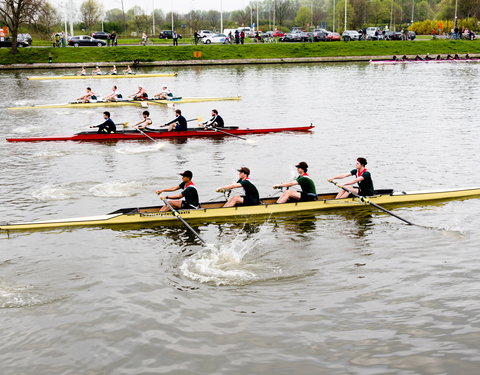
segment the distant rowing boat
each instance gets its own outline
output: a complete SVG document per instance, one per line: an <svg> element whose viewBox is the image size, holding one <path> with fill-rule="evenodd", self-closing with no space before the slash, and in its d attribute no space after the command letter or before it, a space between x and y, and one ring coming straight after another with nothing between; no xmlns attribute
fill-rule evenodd
<svg viewBox="0 0 480 375"><path fill-rule="evenodd" d="M428 60L405 60L399 59L395 60L389 59L391 60L370 60L369 62L372 64L382 64L380 65L389 64L399 64L422 63L454 63L475 62L480 62L480 59L450 59L438 60L434 59Z"/></svg>
<svg viewBox="0 0 480 375"><path fill-rule="evenodd" d="M178 73L154 73L152 74L127 74L105 75L107 74L101 75L78 75L56 76L32 76L26 78L29 80L61 80L84 79L108 79L131 78L138 78L161 77L174 77L178 75Z"/></svg>
<svg viewBox="0 0 480 375"><path fill-rule="evenodd" d="M163 139L199 137L214 137L216 138L229 136L223 132L227 132L231 135L235 136L242 135L287 132L307 132L313 129L313 125L308 126L276 128L263 128L259 129L232 127L221 128L222 132L212 129L198 128L191 128L186 131L170 131L166 130L150 131L143 132L151 138ZM78 133L72 136L24 138L8 138L7 142L26 142L49 141L110 141L133 140L147 140L146 136L135 130L121 130L113 134L100 134L91 131Z"/></svg>
<svg viewBox="0 0 480 375"><path fill-rule="evenodd" d="M221 206L226 202L210 202L201 204L201 208L196 210L182 209L178 211L182 218L190 222L194 221L201 223L221 219L257 216L268 216L274 214L291 214L336 209L354 209L365 206L358 198L334 199L335 193L319 194L317 201L276 204L276 198L264 198L261 205L224 208ZM177 220L176 216L171 212L160 211L162 206L152 206L154 207L131 208L120 209L105 215L33 222L16 222L0 224L0 230L25 230L80 226L110 226L134 224L148 224L153 223L168 224ZM376 196L368 198L372 202L382 205L393 204L422 203L428 201L452 199L480 197L480 188L472 188L437 191L411 192L393 192L393 190L376 190Z"/></svg>
<svg viewBox="0 0 480 375"><path fill-rule="evenodd" d="M10 110L39 109L62 108L81 108L100 107L123 106L148 106L149 104L160 105L167 105L170 103L176 103L180 104L185 103L194 103L216 101L238 100L242 99L239 96L235 97L180 97L168 100L164 99L129 100L119 100L114 102L99 100L87 103L77 102L73 102L58 104L46 104L29 106L13 107L7 108Z"/></svg>

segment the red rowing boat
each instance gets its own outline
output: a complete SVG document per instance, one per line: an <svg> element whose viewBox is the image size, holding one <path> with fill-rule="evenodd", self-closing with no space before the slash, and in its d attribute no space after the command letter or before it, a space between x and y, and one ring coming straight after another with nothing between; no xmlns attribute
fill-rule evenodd
<svg viewBox="0 0 480 375"><path fill-rule="evenodd" d="M313 124L308 126L296 127L274 128L250 129L252 128L227 127L219 129L192 128L185 131L169 131L165 130L147 131L143 134L135 130L123 130L113 134L99 134L96 132L81 132L71 136L47 137L25 138L7 138L7 142L27 142L50 141L109 141L132 140L144 140L148 139L144 134L151 138L165 138L163 139L176 138L203 137L217 137L234 136L254 134L259 134L285 132L307 132L314 128Z"/></svg>

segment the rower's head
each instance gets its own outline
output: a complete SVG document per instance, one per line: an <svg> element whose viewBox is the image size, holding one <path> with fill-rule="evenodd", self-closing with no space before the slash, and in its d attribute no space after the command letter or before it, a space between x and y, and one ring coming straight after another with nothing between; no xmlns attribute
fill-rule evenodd
<svg viewBox="0 0 480 375"><path fill-rule="evenodd" d="M111 115L110 116L110 112L106 111L104 112L103 113L105 119L109 119Z"/></svg>
<svg viewBox="0 0 480 375"><path fill-rule="evenodd" d="M212 109L212 116L214 116L218 115L218 111L216 109Z"/></svg>
<svg viewBox="0 0 480 375"><path fill-rule="evenodd" d="M238 170L240 178L242 178L243 179L248 177L250 173L250 169L247 167L242 167L239 169Z"/></svg>
<svg viewBox="0 0 480 375"><path fill-rule="evenodd" d="M149 117L150 114L149 111L143 111L142 116L143 114L144 119L145 118Z"/></svg>
<svg viewBox="0 0 480 375"><path fill-rule="evenodd" d="M366 159L362 157L358 157L356 162L356 166L358 170L359 169L366 166L367 165L367 161Z"/></svg>
<svg viewBox="0 0 480 375"><path fill-rule="evenodd" d="M187 170L179 174L182 176L182 180L186 181L190 181L192 179L193 175L193 173L189 170Z"/></svg>
<svg viewBox="0 0 480 375"><path fill-rule="evenodd" d="M113 87L113 90L117 90L117 86L115 84Z"/></svg>
<svg viewBox="0 0 480 375"><path fill-rule="evenodd" d="M295 166L300 173L306 173L308 170L308 165L305 161L301 161L296 165Z"/></svg>
<svg viewBox="0 0 480 375"><path fill-rule="evenodd" d="M88 87L86 88L87 92L91 91L91 89L92 88Z"/></svg>
<svg viewBox="0 0 480 375"><path fill-rule="evenodd" d="M167 86L165 85L163 85L162 88L163 89L165 90L166 88L167 90Z"/></svg>
<svg viewBox="0 0 480 375"><path fill-rule="evenodd" d="M177 116L177 117L181 115L181 110L180 109L176 109L175 112Z"/></svg>

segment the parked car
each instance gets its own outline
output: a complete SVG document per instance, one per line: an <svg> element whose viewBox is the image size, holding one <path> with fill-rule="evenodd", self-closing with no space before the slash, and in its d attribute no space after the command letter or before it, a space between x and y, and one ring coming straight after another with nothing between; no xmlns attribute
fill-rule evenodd
<svg viewBox="0 0 480 375"><path fill-rule="evenodd" d="M202 38L213 35L214 33L215 35L215 33L209 30L201 30L198 32L201 38Z"/></svg>
<svg viewBox="0 0 480 375"><path fill-rule="evenodd" d="M227 35L218 33L219 34L214 34L207 36L203 37L203 43L206 44L225 44L229 43L229 39Z"/></svg>
<svg viewBox="0 0 480 375"><path fill-rule="evenodd" d="M326 41L340 41L341 39L341 37L339 33L335 32L329 32L326 37Z"/></svg>
<svg viewBox="0 0 480 375"><path fill-rule="evenodd" d="M77 47L82 46L96 46L101 47L106 45L106 42L103 40L93 38L90 36L85 35L81 35L79 36L75 36L71 38L67 43L71 46Z"/></svg>
<svg viewBox="0 0 480 375"><path fill-rule="evenodd" d="M273 32L272 35L274 37L281 37L285 36L285 33L281 31L277 30Z"/></svg>
<svg viewBox="0 0 480 375"><path fill-rule="evenodd" d="M369 40L376 40L378 35L381 34L380 28L378 27L367 27L366 30L366 39Z"/></svg>
<svg viewBox="0 0 480 375"><path fill-rule="evenodd" d="M25 42L29 44L30 45L32 45L32 38L30 34L28 33L22 33L17 35L17 41L20 40Z"/></svg>
<svg viewBox="0 0 480 375"><path fill-rule="evenodd" d="M161 39L173 39L173 34L172 30L162 30L161 32L160 30L159 37Z"/></svg>
<svg viewBox="0 0 480 375"><path fill-rule="evenodd" d="M408 31L407 34L407 39L410 40L414 40L416 37L416 33L413 31Z"/></svg>
<svg viewBox="0 0 480 375"><path fill-rule="evenodd" d="M326 38L329 32L321 30L323 31L314 31L313 33L314 41L317 42L321 41L325 41L327 40Z"/></svg>
<svg viewBox="0 0 480 375"><path fill-rule="evenodd" d="M0 37L0 47L12 47L12 38L10 37ZM18 35L17 37L17 47L28 47L30 44L27 42L21 39L18 39Z"/></svg>
<svg viewBox="0 0 480 375"><path fill-rule="evenodd" d="M92 33L92 37L96 39L100 39L105 40L109 39L109 33L102 31L98 31L100 32L96 32Z"/></svg>
<svg viewBox="0 0 480 375"><path fill-rule="evenodd" d="M390 32L386 32L385 36L385 40L403 40L403 33L394 31L388 31Z"/></svg>
<svg viewBox="0 0 480 375"><path fill-rule="evenodd" d="M342 39L345 41L359 40L360 38L360 34L355 30L345 30L342 34Z"/></svg>
<svg viewBox="0 0 480 375"><path fill-rule="evenodd" d="M294 32L296 33L288 33L279 39L279 41L284 42L302 42L303 40L303 33L299 32Z"/></svg>

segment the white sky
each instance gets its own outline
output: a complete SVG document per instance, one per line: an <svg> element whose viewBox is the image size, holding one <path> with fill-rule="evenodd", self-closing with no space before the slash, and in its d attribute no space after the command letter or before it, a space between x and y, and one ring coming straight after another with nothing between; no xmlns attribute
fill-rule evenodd
<svg viewBox="0 0 480 375"><path fill-rule="evenodd" d="M170 12L173 6L174 12L183 14L188 12L193 9L200 10L220 10L220 6L225 11L231 11L245 8L250 2L250 0L123 0L125 11L126 11L136 5L140 6L148 13L150 13L155 5L155 9L161 9L165 13ZM122 5L122 0L101 0L100 2L106 10L117 8L121 9ZM75 4L79 7L83 0L74 0ZM61 4L62 0L61 0L54 1Z"/></svg>

